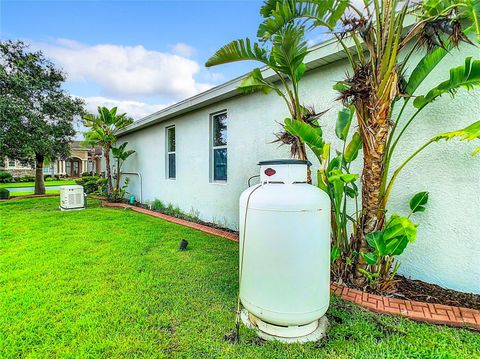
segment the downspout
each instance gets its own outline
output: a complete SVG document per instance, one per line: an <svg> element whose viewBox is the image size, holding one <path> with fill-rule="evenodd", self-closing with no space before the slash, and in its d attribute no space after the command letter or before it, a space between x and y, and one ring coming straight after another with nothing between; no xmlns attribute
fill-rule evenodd
<svg viewBox="0 0 480 359"><path fill-rule="evenodd" d="M143 200L143 183L142 176L140 172L122 172L119 174L124 175L136 175L139 177L140 181L140 195L139 202L142 203L143 203L142 198Z"/></svg>

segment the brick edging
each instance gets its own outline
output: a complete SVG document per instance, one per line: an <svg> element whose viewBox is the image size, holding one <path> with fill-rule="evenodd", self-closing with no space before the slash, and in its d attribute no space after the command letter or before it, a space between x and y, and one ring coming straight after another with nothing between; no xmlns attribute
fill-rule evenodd
<svg viewBox="0 0 480 359"><path fill-rule="evenodd" d="M331 291L345 300L359 305L365 308L378 313L403 316L413 320L436 324L440 324L461 327L468 327L472 329L480 331L480 310L446 305L436 304L392 298L366 293L359 290L353 289L333 283L331 283ZM137 212L153 216L174 223L178 224L227 239L236 242L240 241L238 234L225 231L180 219L157 212L121 203L110 203L102 200L102 205L108 207L129 208Z"/></svg>
<svg viewBox="0 0 480 359"><path fill-rule="evenodd" d="M355 303L369 310L379 313L403 316L413 320L437 324L441 324L459 327L468 327L475 330L480 331L480 310L432 303L428 303L387 297L363 292L359 290L353 289L333 283L331 283L331 291L342 298L344 300Z"/></svg>
<svg viewBox="0 0 480 359"><path fill-rule="evenodd" d="M148 210L143 208L130 205L122 203L110 203L102 200L102 206L109 207L125 208L129 208L137 212L149 215L155 217L160 218L169 222L175 223L181 225L204 232L210 234L218 236L238 243L239 239L238 234L214 228L204 225L177 218L154 211Z"/></svg>

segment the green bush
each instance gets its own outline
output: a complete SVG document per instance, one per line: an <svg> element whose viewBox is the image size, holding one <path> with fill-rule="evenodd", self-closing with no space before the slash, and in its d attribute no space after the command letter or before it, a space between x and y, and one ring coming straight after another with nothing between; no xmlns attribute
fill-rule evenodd
<svg viewBox="0 0 480 359"><path fill-rule="evenodd" d="M13 178L11 174L7 172L2 171L1 173L0 171L0 183L9 183L13 181Z"/></svg>
<svg viewBox="0 0 480 359"><path fill-rule="evenodd" d="M85 193L89 194L92 193L99 193L99 188L101 184L100 181L102 178L98 176L85 176L76 180L75 181L77 184L83 186L84 188Z"/></svg>
<svg viewBox="0 0 480 359"><path fill-rule="evenodd" d="M6 189L4 188L0 188L0 199L9 199L10 195L10 192Z"/></svg>

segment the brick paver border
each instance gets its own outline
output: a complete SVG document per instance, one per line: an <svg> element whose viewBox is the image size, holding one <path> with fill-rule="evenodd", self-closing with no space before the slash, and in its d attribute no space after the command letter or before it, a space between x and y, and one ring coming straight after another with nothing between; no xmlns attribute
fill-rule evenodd
<svg viewBox="0 0 480 359"><path fill-rule="evenodd" d="M480 331L480 310L446 305L436 304L392 298L366 293L359 290L352 289L335 283L331 283L331 291L345 300L359 305L369 310L379 313L403 316L413 320L436 324L440 324L461 327L466 327ZM237 234L180 219L160 213L142 208L121 203L109 203L103 200L102 205L108 207L129 208L137 212L153 216L174 223L189 227L200 231L218 236L236 242L240 241Z"/></svg>

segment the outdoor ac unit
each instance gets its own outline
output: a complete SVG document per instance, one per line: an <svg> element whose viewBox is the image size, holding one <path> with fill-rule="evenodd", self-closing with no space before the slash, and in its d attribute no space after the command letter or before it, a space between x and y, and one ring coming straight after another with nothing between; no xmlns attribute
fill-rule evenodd
<svg viewBox="0 0 480 359"><path fill-rule="evenodd" d="M84 191L82 186L78 185L71 185L67 186L60 186L60 210L70 210L81 209L85 208Z"/></svg>

